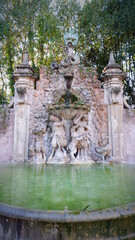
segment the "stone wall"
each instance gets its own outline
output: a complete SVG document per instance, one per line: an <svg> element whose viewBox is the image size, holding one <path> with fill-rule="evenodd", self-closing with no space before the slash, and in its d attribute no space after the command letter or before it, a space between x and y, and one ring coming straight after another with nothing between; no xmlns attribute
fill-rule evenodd
<svg viewBox="0 0 135 240"><path fill-rule="evenodd" d="M55 115L54 107L59 109L59 101L66 92L66 82L64 77L66 74L64 69L55 70L48 74L46 67L41 67L40 72L40 76L39 80L36 85L36 89L33 96L33 101L30 112L30 127L29 150L29 156L31 160L36 154L38 154L39 163L46 161L46 158L48 158L52 151L51 146L51 133L52 123L50 120L50 114L53 112ZM101 147L105 146L108 142L107 135L108 137L107 118L107 107L104 103L104 91L101 87L101 82L97 78L97 73L95 68L81 68L78 66L72 66L72 68L65 70L73 74L73 79L70 91L80 100L82 105L81 109L85 110L86 105L89 109L88 114L88 125L89 133L90 151L91 159L96 160L101 160L101 155L95 151L96 147ZM79 113L80 106L76 106L78 112ZM37 157L34 157L35 159L36 162Z"/></svg>
<svg viewBox="0 0 135 240"><path fill-rule="evenodd" d="M14 130L14 109L10 109L1 106L0 109L0 163L8 162L13 160L13 148Z"/></svg>
<svg viewBox="0 0 135 240"><path fill-rule="evenodd" d="M134 163L135 165L135 110L129 109L124 109L123 117L124 119L124 129L123 127L124 135L124 158L125 162L130 163Z"/></svg>
<svg viewBox="0 0 135 240"><path fill-rule="evenodd" d="M22 64L18 65L16 71L12 74L15 81L15 86L14 109L1 110L0 135L1 133L0 143L1 147L0 156L1 161L7 160L22 161L20 162L29 161L37 164L46 163L57 163L64 164L68 163L75 164L83 164L90 163L94 161L102 161L106 160L123 161L123 87L122 82L125 76L118 64L117 65L111 52L109 62L104 70L101 77L104 83L104 89L102 89L101 84L97 77L97 73L96 68L80 66L79 56L73 52L73 47L70 42L67 49L67 54L60 64L52 61L51 68L41 67L39 80L36 83L37 77L34 71L29 64L28 55L25 51ZM135 154L133 144L134 140L133 127L134 112L124 112L124 131L125 157L128 161L133 162Z"/></svg>

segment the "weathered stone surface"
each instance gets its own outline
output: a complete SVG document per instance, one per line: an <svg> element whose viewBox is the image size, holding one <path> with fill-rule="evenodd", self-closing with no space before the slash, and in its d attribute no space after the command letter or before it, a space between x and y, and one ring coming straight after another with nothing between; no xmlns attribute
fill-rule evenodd
<svg viewBox="0 0 135 240"><path fill-rule="evenodd" d="M14 131L14 137L13 156L13 160L16 161L20 161L24 162L25 160L28 161L28 152L29 132L29 123L30 105L32 104L33 98L34 87L34 83L37 78L37 77L34 72L34 71L30 66L28 61L28 57L27 53L24 53L23 62L19 66L18 65L16 71L13 73L13 77L15 81L15 87L14 108L15 112Z"/></svg>
<svg viewBox="0 0 135 240"><path fill-rule="evenodd" d="M35 240L39 239L46 240L60 240L58 239L67 240L102 240L131 239L135 239L135 204L134 203L125 206L96 211L68 211L66 208L65 211L47 211L31 210L0 204L0 235L1 239L9 240L11 235L13 239L26 240Z"/></svg>
<svg viewBox="0 0 135 240"><path fill-rule="evenodd" d="M10 161L13 159L13 148L14 130L14 109L8 109L5 105L5 108L1 106L0 109L0 163L2 163Z"/></svg>
<svg viewBox="0 0 135 240"><path fill-rule="evenodd" d="M135 110L129 109L124 109L123 122L123 127L124 143L124 160L125 162L135 164Z"/></svg>
<svg viewBox="0 0 135 240"><path fill-rule="evenodd" d="M104 138L108 144L107 133L107 108L104 104L104 92L101 88L101 83L97 79L96 68L81 68L77 65L70 64L67 66L59 66L58 71L54 70L51 74L47 74L47 68L42 66L40 73L40 78L36 85L36 89L33 94L33 102L31 106L30 117L30 128L29 155L32 162L42 163L42 161L50 163L81 163L83 159L83 163L89 162L102 160L102 156L95 151L96 147L106 144L102 142ZM42 149L43 141L45 148L45 155L46 157L41 160L36 159L32 155L34 151L36 156L35 138L40 144ZM81 127L81 116L83 120L83 114L87 115L85 135L84 132L83 127ZM70 81L69 89L70 100L66 104L67 92L67 81ZM39 126L45 130L41 137ZM75 119L79 118L78 125L75 124ZM36 129L36 134L34 130L34 129ZM74 133L75 129L77 133Z"/></svg>
<svg viewBox="0 0 135 240"><path fill-rule="evenodd" d="M90 163L93 161L99 161L108 160L113 156L114 160L123 161L123 146L125 146L125 157L133 158L135 153L131 154L128 139L125 139L125 145L123 145L123 111L122 80L125 76L118 65L116 64L111 56L109 63L103 73L104 89L101 88L101 83L97 77L96 68L89 68L81 67L77 64L72 64L72 59L65 65L61 64L54 68L49 72L47 68L42 66L40 70L40 77L36 84L36 89L34 89L34 82L36 78L33 71L26 60L28 60L26 55L24 63L18 66L14 76L16 82L15 87L14 110L15 117L14 126L14 152L13 156L14 160L29 161L37 164L46 163L58 163L62 164L69 163ZM13 140L12 136L13 125L3 133L1 140L6 143L8 134L11 143ZM127 122L131 120L126 116ZM124 128L124 132L129 128ZM12 154L9 154L12 160ZM10 153L13 146L11 145Z"/></svg>
<svg viewBox="0 0 135 240"><path fill-rule="evenodd" d="M101 76L104 81L104 95L105 103L108 107L108 128L109 140L109 144L112 150L112 156L115 162L116 161L123 161L124 156L123 153L123 86L122 81L123 81L125 77L125 73L123 72L118 64L116 64L113 55L111 52L109 62L106 68Z"/></svg>

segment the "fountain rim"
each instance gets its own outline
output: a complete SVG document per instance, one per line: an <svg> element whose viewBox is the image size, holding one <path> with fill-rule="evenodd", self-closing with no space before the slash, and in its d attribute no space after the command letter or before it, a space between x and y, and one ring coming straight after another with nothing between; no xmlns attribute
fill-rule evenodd
<svg viewBox="0 0 135 240"><path fill-rule="evenodd" d="M128 217L135 215L135 202L132 203L116 207L109 208L100 210L94 210L76 211L72 211L64 210L66 211L48 210L27 209L26 208L0 203L0 216L8 217L18 219L32 220L36 221L62 223L62 222L66 223L77 222L93 222L107 220L113 220Z"/></svg>

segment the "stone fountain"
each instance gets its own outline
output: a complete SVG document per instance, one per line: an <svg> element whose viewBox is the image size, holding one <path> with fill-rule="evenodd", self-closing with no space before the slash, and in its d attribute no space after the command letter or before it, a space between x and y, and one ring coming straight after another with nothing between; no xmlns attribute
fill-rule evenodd
<svg viewBox="0 0 135 240"><path fill-rule="evenodd" d="M44 65L40 69L40 76L38 80L33 70L29 64L27 51L24 53L23 62L17 68L13 75L15 82L14 112L14 126L10 135L10 139L12 143L12 148L10 151L10 159L15 162L25 162L40 164L44 163L53 164L83 164L96 162L115 161L122 162L127 154L124 147L123 137L125 126L123 130L123 87L122 82L125 77L125 75L118 64L116 64L112 52L110 55L110 59L106 68L104 69L101 77L104 84L104 90L101 86L101 81L98 80L96 68L92 67L87 68L80 65L80 61L79 57L74 50L74 45L77 44L78 36L71 29L64 37L66 52L60 64L53 62L49 71Z"/></svg>
<svg viewBox="0 0 135 240"><path fill-rule="evenodd" d="M36 83L36 89L34 88L36 77L32 69L29 65L27 53L25 53L23 63L19 65L13 75L15 82L15 117L14 138L13 157L14 161L26 161L39 164L43 163L58 164L83 164L109 160L114 158L120 161L123 159L123 139L122 116L123 108L122 85L122 81L125 75L120 68L115 62L111 52L109 63L102 75L105 91L101 87L101 83L97 78L96 68L87 68L80 66L80 61L79 57L74 51L74 45L77 44L78 36L71 29L64 37L66 48L66 56L64 56L60 64L53 62L51 65L51 70L49 74L45 66L40 68L40 78Z"/></svg>
<svg viewBox="0 0 135 240"><path fill-rule="evenodd" d="M13 75L15 82L15 96L10 104L8 109L5 128L0 127L0 161L17 163L52 164L90 164L96 162L104 163L109 161L123 163L124 160L127 164L129 158L134 164L135 154L135 150L134 146L135 138L135 130L134 126L135 116L134 112L129 109L123 109L123 104L126 100L123 101L123 87L122 82L125 76L118 64L117 65L111 52L109 62L101 76L104 88L101 88L101 81L98 80L96 69L92 67L88 68L81 66L78 55L74 51L74 46L77 42L78 36L71 30L64 38L67 52L60 64L53 62L50 70L43 66L40 69L40 78L38 79L34 71L29 64L27 51L24 54L22 64L19 65ZM127 192L127 203L129 203L129 195L133 193L134 179L132 174L134 169L131 167L125 171L122 164L119 174L117 171L118 165L103 165L99 164L90 166L47 166L43 165L39 167L31 166L27 164L11 164L5 167L1 165L1 174L3 182L0 186L1 190L0 217L0 235L2 239L16 238L22 240L41 239L128 239L135 236L135 230L134 226L135 218L135 204L132 203L122 207L108 209L96 211L89 210L91 202L101 202L99 190L106 192L105 186L107 186L110 194L110 186L112 183L112 196L119 201L122 197L122 191L119 191L122 185L118 187L121 183L120 178L124 186L126 181L128 187L121 189L124 193ZM76 199L73 202L73 211L69 211L65 204L65 211L58 202L54 194L50 195L52 189L56 190L58 198L64 204L63 196L68 193L67 202L72 202L72 198L75 192ZM43 208L45 211L36 210L35 197L37 203L45 204L48 196L49 204L53 198L57 205L52 204L55 210L54 212L51 208ZM75 212L76 202L81 203L83 192L86 194L90 191L89 197L83 195L86 204L80 209L79 206ZM23 205L25 199L32 209L28 210L20 207L20 199L15 203L19 196ZM94 181L97 185L93 189L98 191L92 195L92 188ZM73 169L76 169L77 181L74 181ZM3 201L11 204L11 198L14 207L3 203ZM3 194L4 190L7 194L7 198L3 199ZM114 186L118 189L119 195L116 194ZM52 169L51 178L48 173ZM77 198L80 191L81 199ZM82 172L85 177L82 182ZM11 190L11 197L9 197L9 190ZM114 174L116 169L117 180ZM103 199L108 198L103 194ZM86 183L88 184L88 188L85 188ZM0 122L6 118L2 117ZM32 185L34 190L32 195ZM8 188L5 187L8 182ZM134 195L131 199L134 201ZM57 175L56 169L59 170ZM78 176L78 168L80 173ZM90 172L87 173L87 168Z"/></svg>

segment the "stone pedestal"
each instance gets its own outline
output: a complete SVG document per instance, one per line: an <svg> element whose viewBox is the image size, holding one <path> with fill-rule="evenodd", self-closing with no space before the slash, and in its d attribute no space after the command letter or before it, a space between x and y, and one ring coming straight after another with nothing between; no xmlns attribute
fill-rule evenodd
<svg viewBox="0 0 135 240"><path fill-rule="evenodd" d="M101 76L104 82L104 94L105 104L107 104L108 108L108 127L109 143L111 147L112 151L112 156L115 162L116 161L121 161L123 158L123 86L122 81L124 80L125 76L125 75L118 64L116 64L114 60L113 53L111 53L109 62L107 66L104 70L102 75Z"/></svg>
<svg viewBox="0 0 135 240"><path fill-rule="evenodd" d="M16 161L22 161L28 160L28 151L29 131L29 121L30 107L32 103L32 100L34 88L36 77L33 70L29 65L27 53L24 54L23 62L21 65L17 66L17 70L13 73L13 77L15 81L15 101L14 99L15 107L15 114L14 135L14 139L13 156L13 160Z"/></svg>

